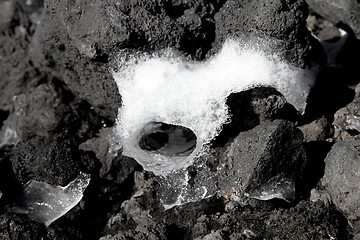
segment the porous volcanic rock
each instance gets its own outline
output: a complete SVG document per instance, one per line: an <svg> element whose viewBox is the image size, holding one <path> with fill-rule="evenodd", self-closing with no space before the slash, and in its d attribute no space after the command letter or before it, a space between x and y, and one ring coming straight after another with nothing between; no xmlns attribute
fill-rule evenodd
<svg viewBox="0 0 360 240"><path fill-rule="evenodd" d="M304 142L309 142L326 141L331 135L332 137L333 129L331 125L331 124L326 117L322 116L318 118L310 123L302 125L299 128L302 132L304 136Z"/></svg>
<svg viewBox="0 0 360 240"><path fill-rule="evenodd" d="M40 239L46 239L46 229L44 225L35 222L27 218L26 216L7 213L0 216L0 239L5 240L19 240Z"/></svg>
<svg viewBox="0 0 360 240"><path fill-rule="evenodd" d="M356 137L335 143L325 159L325 174L321 180L321 184L329 194L334 204L347 216L349 220L358 220L360 217L360 204L359 200L360 196L360 139L359 137Z"/></svg>
<svg viewBox="0 0 360 240"><path fill-rule="evenodd" d="M8 110L12 108L12 100L14 96L20 93L41 79L41 74L32 68L32 62L29 58L30 44L35 28L31 23L28 17L14 1L2 1L0 4L0 48L0 109L4 110Z"/></svg>
<svg viewBox="0 0 360 240"><path fill-rule="evenodd" d="M223 146L228 142L230 138L236 137L241 131L245 131L255 127L262 121L273 120L278 118L287 119L293 119L296 117L297 113L294 107L287 103L285 98L283 95L273 88L267 87L258 87L237 93L233 93L228 96L227 101L231 118L231 122L224 124L221 132L212 142L212 146Z"/></svg>
<svg viewBox="0 0 360 240"><path fill-rule="evenodd" d="M276 42L276 52L281 54L286 59L293 64L299 67L311 66L313 62L321 63L323 60L323 54L321 49L316 40L315 41L306 27L306 19L308 15L308 10L306 2L302 0L298 1L285 0L281 1L234 1L230 0L226 2L215 16L216 30L216 37L213 50L218 50L227 37L244 37L251 35L258 37L265 37L270 38Z"/></svg>
<svg viewBox="0 0 360 240"><path fill-rule="evenodd" d="M4 125L14 130L22 141L26 141L30 139L34 136L42 136L52 140L70 142L76 144L92 136L99 127L101 121L92 110L89 104L82 101L78 101L62 82L56 79L47 80L43 79L48 83L41 84L28 90L24 93L13 96L13 101L14 107L10 112L8 119L4 123Z"/></svg>
<svg viewBox="0 0 360 240"><path fill-rule="evenodd" d="M85 164L81 162L94 160L85 155L78 159L76 155L73 154L69 145L62 143L58 143L54 141L50 141L43 137L35 137L26 142L22 142L12 149L10 158L14 172L18 179L24 184L30 180L35 180L45 182L54 185L64 186L77 177L82 169L84 171Z"/></svg>
<svg viewBox="0 0 360 240"><path fill-rule="evenodd" d="M295 191L295 181L299 179L302 173L303 168L307 158L302 144L303 136L300 130L296 128L291 122L282 120L275 120L272 122L263 122L258 126L248 131L242 132L230 143L225 148L224 154L220 158L218 177L219 179L219 187L224 193L230 195L233 193L240 195L247 193L252 197L259 197L265 186L269 185L269 189L279 187L275 192L281 192L284 198L289 201L293 200ZM286 184L287 180L292 183Z"/></svg>

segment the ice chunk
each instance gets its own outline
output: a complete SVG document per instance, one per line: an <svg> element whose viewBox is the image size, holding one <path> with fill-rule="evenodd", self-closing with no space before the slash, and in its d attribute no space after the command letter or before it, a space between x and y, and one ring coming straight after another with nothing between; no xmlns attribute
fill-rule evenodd
<svg viewBox="0 0 360 240"><path fill-rule="evenodd" d="M31 219L38 222L43 223L47 226L65 214L76 205L77 205L82 198L84 192L90 181L90 174L80 173L80 175L73 181L64 187L51 185L46 183L32 180L25 185L23 192L22 201L19 205L12 207L9 211L22 214L25 214Z"/></svg>
<svg viewBox="0 0 360 240"><path fill-rule="evenodd" d="M160 186L158 191L158 195L163 206L165 210L167 210L176 206L185 204L187 203L200 201L200 200L209 198L215 195L218 190L218 188L215 183L216 183L216 177L213 172L203 166L195 166L196 170L196 178L192 181L191 177L188 171L184 170L175 172L169 174L165 177L158 177L157 180L159 182Z"/></svg>
<svg viewBox="0 0 360 240"><path fill-rule="evenodd" d="M5 130L1 131L0 134L0 148L7 145L16 145L19 141L18 135L17 135L16 131L8 127L6 127Z"/></svg>
<svg viewBox="0 0 360 240"><path fill-rule="evenodd" d="M198 62L187 60L170 50L166 50L152 55L140 54L129 55L124 52L120 54L119 67L113 75L122 98L123 106L119 109L113 136L111 140L113 151L117 152L122 147L124 155L135 158L146 170L153 172L157 175L165 176L170 173L187 167L192 164L195 157L206 153L209 143L221 131L223 124L229 121L229 113L226 100L230 93L243 91L255 86L272 86L284 95L288 102L294 105L298 110L303 111L306 104L306 99L315 77L309 70L297 68L285 62L278 55L271 52L271 41L259 40L229 39L225 43L221 51L215 56L203 62ZM166 149L179 149L160 139L155 139L155 145L161 142L159 151L150 151L140 147L140 140L151 123L166 124L191 131L196 136L196 142L193 146L192 152L185 156L166 154ZM164 137L160 130L152 129L159 133L152 136ZM174 144L181 140L175 140Z"/></svg>
<svg viewBox="0 0 360 240"><path fill-rule="evenodd" d="M282 199L288 202L292 202L295 198L295 182L292 180L288 178L281 176L276 176L272 178L267 182L267 183L254 190L253 190L245 195L251 198L257 199L260 200L270 200L275 198L280 199Z"/></svg>

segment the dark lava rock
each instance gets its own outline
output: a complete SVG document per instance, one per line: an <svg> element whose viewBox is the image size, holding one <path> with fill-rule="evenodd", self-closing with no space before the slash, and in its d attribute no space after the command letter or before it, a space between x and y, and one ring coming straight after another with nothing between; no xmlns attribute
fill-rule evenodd
<svg viewBox="0 0 360 240"><path fill-rule="evenodd" d="M4 125L14 130L22 141L26 141L34 136L42 136L54 140L76 143L92 136L98 127L100 121L88 104L77 100L61 81L54 79L46 83L42 84L23 93L13 97L14 108L11 112L9 118L5 121Z"/></svg>
<svg viewBox="0 0 360 240"><path fill-rule="evenodd" d="M218 175L219 179L219 187L225 195L234 193L240 195L246 193L251 197L261 198L262 192L268 193L275 189L274 194L281 193L282 197L289 201L294 200L295 188L295 181L299 179L302 173L302 170L307 158L302 143L303 136L300 130L298 129L290 122L282 120L276 120L272 122L264 122L258 126L248 131L242 132L225 148L224 155L220 157L220 162Z"/></svg>
<svg viewBox="0 0 360 240"><path fill-rule="evenodd" d="M360 204L359 200L360 196L360 178L359 174L360 164L360 140L357 136L356 137L335 143L328 154L325 160L325 174L321 180L321 184L329 194L333 202L336 206L339 209L351 220L356 220L360 218Z"/></svg>
<svg viewBox="0 0 360 240"><path fill-rule="evenodd" d="M302 201L299 204L292 208L288 209L278 209L272 212L265 221L266 230L263 236L263 239L319 239L351 239L351 235L348 234L349 227L348 227L346 219L338 212L332 208L327 208L322 202L318 201L314 203Z"/></svg>
<svg viewBox="0 0 360 240"><path fill-rule="evenodd" d="M230 138L236 137L240 132L248 130L260 124L262 121L278 119L286 119L290 120L294 119L297 115L295 108L288 104L284 96L272 87L258 87L237 93L233 93L228 96L227 101L231 118L231 122L224 124L221 132L212 142L212 147L223 146L228 142Z"/></svg>
<svg viewBox="0 0 360 240"><path fill-rule="evenodd" d="M24 14L20 7L12 1L0 2L0 71L0 108L3 110L7 110L11 109L13 96L20 93L39 80L39 74L31 67L32 63L29 57L29 46L35 29L28 18L26 14Z"/></svg>
<svg viewBox="0 0 360 240"><path fill-rule="evenodd" d="M69 146L66 144L50 141L42 137L35 137L28 141L19 143L13 150L10 157L15 175L23 184L30 180L42 181L54 185L64 186L77 177L81 169L81 160L74 156Z"/></svg>
<svg viewBox="0 0 360 240"><path fill-rule="evenodd" d="M298 127L302 132L304 136L304 142L310 142L325 141L330 137L331 137L333 133L333 129L330 122L329 123L328 119L323 116L307 124Z"/></svg>
<svg viewBox="0 0 360 240"><path fill-rule="evenodd" d="M354 32L359 39L360 36L360 21L359 23L360 15L360 6L359 1L355 0L331 1L333 0L306 0L310 8L323 17L335 24L339 23L348 25Z"/></svg>
<svg viewBox="0 0 360 240"><path fill-rule="evenodd" d="M42 239L46 239L46 230L45 226L39 223L34 222L26 217L22 215L18 215L7 213L0 216L0 239L5 240L17 240Z"/></svg>
<svg viewBox="0 0 360 240"><path fill-rule="evenodd" d="M323 54L320 47L315 39L314 40L306 27L306 20L308 13L307 3L303 0L299 1L284 0L274 1L232 1L228 0L215 16L216 30L216 38L214 44L214 50L218 50L227 37L247 37L247 35L251 35L269 38L275 41L276 51L281 53L288 61L299 67L303 68L311 65L313 61L323 62Z"/></svg>
<svg viewBox="0 0 360 240"><path fill-rule="evenodd" d="M156 187L153 176L149 176L141 172L135 172L134 178L135 184L135 191L132 197L122 203L120 211L110 218L104 230L105 237L101 238L102 240L113 239L126 239L130 238L135 239L166 239L165 234L166 230L164 225L160 224L150 215L150 211L158 209L159 206L155 195Z"/></svg>

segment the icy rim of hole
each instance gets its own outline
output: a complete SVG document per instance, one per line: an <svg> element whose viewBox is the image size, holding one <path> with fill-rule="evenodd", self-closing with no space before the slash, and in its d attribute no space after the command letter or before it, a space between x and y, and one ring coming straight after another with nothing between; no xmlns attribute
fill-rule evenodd
<svg viewBox="0 0 360 240"><path fill-rule="evenodd" d="M224 123L229 122L229 114L226 99L231 93L243 91L256 86L270 86L275 88L284 95L288 102L300 111L304 111L308 94L315 79L315 73L307 69L301 69L287 63L277 54L273 52L272 47L276 43L266 39L243 38L235 39L231 38L227 40L218 54L203 62L191 61L170 49L165 50L152 54L141 53L131 54L124 52L119 52L119 68L112 73L117 84L119 92L122 97L123 105L118 111L118 115L111 140L111 151L116 152L122 148L124 155L131 157L138 161L146 171L153 171L155 175L165 176L172 172L183 169L192 164L195 157L202 155L207 151L210 141L219 134ZM138 144L144 127L151 122L160 122L171 125L181 126L191 130L196 135L196 146L189 156L169 156L153 151L144 151Z"/></svg>

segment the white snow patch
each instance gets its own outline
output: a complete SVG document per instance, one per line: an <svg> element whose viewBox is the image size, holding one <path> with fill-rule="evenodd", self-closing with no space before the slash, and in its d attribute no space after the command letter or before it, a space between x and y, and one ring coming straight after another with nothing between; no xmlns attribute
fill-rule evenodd
<svg viewBox="0 0 360 240"><path fill-rule="evenodd" d="M114 153L123 148L123 154L137 160L146 170L151 171L158 175L164 176L174 171L185 168L193 163L195 157L204 154L211 140L218 135L222 128L223 124L229 122L229 114L226 99L231 93L243 91L256 86L272 86L284 95L288 102L295 106L300 111L304 111L306 104L306 99L314 80L314 75L311 71L298 68L291 65L282 60L279 56L266 49L271 49L271 42L258 40L254 42L237 39L229 39L225 43L221 51L213 57L203 62L189 61L168 49L152 55L143 54L133 55L124 54L119 56L119 68L113 75L122 98L123 106L119 108L117 122L111 141ZM161 122L169 124L183 126L193 131L197 137L196 148L189 156L177 156L171 157L148 151L142 150L138 143L143 129L149 122Z"/></svg>

